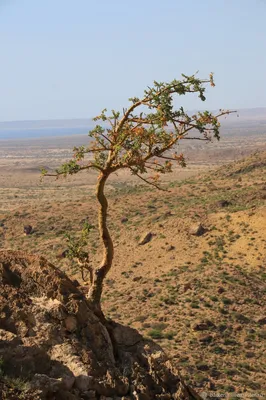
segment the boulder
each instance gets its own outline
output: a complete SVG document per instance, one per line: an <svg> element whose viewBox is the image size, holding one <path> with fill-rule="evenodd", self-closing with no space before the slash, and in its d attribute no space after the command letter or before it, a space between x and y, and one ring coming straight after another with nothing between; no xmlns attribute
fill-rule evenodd
<svg viewBox="0 0 266 400"><path fill-rule="evenodd" d="M25 226L24 227L24 234L26 235L30 235L32 233L32 229L33 229L31 225L27 225Z"/></svg>
<svg viewBox="0 0 266 400"><path fill-rule="evenodd" d="M166 251L168 252L171 251L175 249L175 246L171 245L169 245L166 247Z"/></svg>
<svg viewBox="0 0 266 400"><path fill-rule="evenodd" d="M257 318L256 316L255 322L259 324L260 325L266 325L266 316L258 316Z"/></svg>
<svg viewBox="0 0 266 400"><path fill-rule="evenodd" d="M68 257L68 252L70 252L66 249L57 255L56 256L57 259L63 259Z"/></svg>
<svg viewBox="0 0 266 400"><path fill-rule="evenodd" d="M138 243L140 245L144 245L149 242L150 242L153 236L154 235L150 232L148 232L144 234L140 239Z"/></svg>
<svg viewBox="0 0 266 400"><path fill-rule="evenodd" d="M231 201L225 200L224 199L222 200L217 201L216 205L221 208L224 208L229 206L233 203L229 202Z"/></svg>
<svg viewBox="0 0 266 400"><path fill-rule="evenodd" d="M215 327L214 323L212 321L208 320L200 320L195 323L192 328L195 331L201 331L208 330Z"/></svg>
<svg viewBox="0 0 266 400"><path fill-rule="evenodd" d="M200 336L199 334L198 341L203 344L208 344L212 342L213 339L214 338L210 335L201 334Z"/></svg>
<svg viewBox="0 0 266 400"><path fill-rule="evenodd" d="M58 392L61 387L62 389L62 381L63 380L59 379L52 378L44 374L35 374L32 379L31 381L31 385L30 385L32 389L38 389L43 388L43 394L54 393Z"/></svg>
<svg viewBox="0 0 266 400"><path fill-rule="evenodd" d="M191 235L198 236L202 236L206 231L206 230L202 225L202 224L198 223L200 224L195 224L190 227L189 232Z"/></svg>
<svg viewBox="0 0 266 400"><path fill-rule="evenodd" d="M66 330L69 332L73 332L77 330L77 320L75 316L69 315L68 315L64 322L65 324Z"/></svg>
<svg viewBox="0 0 266 400"><path fill-rule="evenodd" d="M236 313L235 316L235 318L238 322L243 323L249 323L250 321L250 319L244 315L240 313Z"/></svg>

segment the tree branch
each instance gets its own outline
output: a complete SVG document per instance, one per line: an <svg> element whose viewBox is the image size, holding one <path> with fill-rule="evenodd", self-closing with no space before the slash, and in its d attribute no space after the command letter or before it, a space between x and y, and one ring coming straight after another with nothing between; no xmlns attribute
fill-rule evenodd
<svg viewBox="0 0 266 400"><path fill-rule="evenodd" d="M84 154L86 154L96 152L106 151L110 151L110 148L102 147L104 148L89 149L88 148L85 152L84 150Z"/></svg>
<svg viewBox="0 0 266 400"><path fill-rule="evenodd" d="M124 115L117 126L116 130L116 134L118 134L121 129L122 129L124 124L128 119L128 118L134 109L140 106L142 104L146 106L148 102L150 107L154 108L157 107L150 102L154 99L152 98L147 95L140 100L131 105L128 109L124 111ZM172 94L177 93L177 86L178 85L174 84L164 88L161 90L157 91L155 95L158 96L162 95L164 92L169 91L169 94ZM191 90L187 88L184 88L185 93L188 92L192 93L200 91L198 90ZM179 83L184 86L191 83L187 78L185 81ZM202 80L201 83L208 83L211 81L209 80ZM175 89L170 90L171 87Z"/></svg>
<svg viewBox="0 0 266 400"><path fill-rule="evenodd" d="M112 145L113 145L113 142L106 136L102 133L100 135ZM107 148L105 149L109 150L111 149Z"/></svg>
<svg viewBox="0 0 266 400"><path fill-rule="evenodd" d="M147 180L143 177L137 173L130 167L128 168L132 171L133 175L135 175L146 183L152 186L153 186L159 190L167 192L168 192L170 191L159 186L153 182L151 182Z"/></svg>
<svg viewBox="0 0 266 400"><path fill-rule="evenodd" d="M104 170L103 169L97 165L87 165L85 166L79 166L79 167L78 171L74 172L73 173L73 174L79 172L83 170L90 169L96 169L100 171ZM52 174L48 173L44 173L43 176L46 177L57 177L61 175L65 175L67 174L63 171L61 172L54 173Z"/></svg>

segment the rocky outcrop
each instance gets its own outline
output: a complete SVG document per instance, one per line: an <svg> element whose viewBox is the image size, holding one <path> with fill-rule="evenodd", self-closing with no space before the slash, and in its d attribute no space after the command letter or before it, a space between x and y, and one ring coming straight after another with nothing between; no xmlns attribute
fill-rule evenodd
<svg viewBox="0 0 266 400"><path fill-rule="evenodd" d="M197 398L196 394L183 383L178 373L174 370L162 349L152 341L146 340L135 330L110 321L100 320L94 315L87 300L77 286L63 273L42 257L27 255L21 252L1 251L0 256L0 281L1 285L0 300L0 397L8 399L67 399L71 400L86 399L151 399L188 399ZM23 385L14 386L14 382L23 382Z"/></svg>

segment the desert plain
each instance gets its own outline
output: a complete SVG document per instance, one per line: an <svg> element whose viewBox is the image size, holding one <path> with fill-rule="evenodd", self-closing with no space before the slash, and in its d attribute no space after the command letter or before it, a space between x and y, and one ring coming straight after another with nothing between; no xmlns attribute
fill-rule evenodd
<svg viewBox="0 0 266 400"><path fill-rule="evenodd" d="M239 393L253 393L254 397L266 396L266 160L266 130L264 125L255 121L225 127L220 141L207 144L194 141L181 143L178 149L187 159L187 168L176 167L172 173L163 177L162 186L168 191L159 191L145 184L127 172L119 173L110 180L107 186L109 205L109 225L115 248L114 264L105 282L103 298L103 307L106 317L137 329L143 335L157 341L169 355L187 382L200 393L207 390L225 393L232 399ZM96 226L91 233L88 248L92 267L98 264L101 257L101 248L98 244L97 221L97 204L94 194L94 186L97 180L97 173L90 172L56 180L53 176L41 180L40 167L46 167L51 171L70 158L73 146L84 144L88 139L86 135L74 135L64 137L0 140L0 249L19 250L42 255L80 283L84 291L90 284L81 278L78 264L64 257L67 244L65 234L78 235L85 220ZM24 234L24 225L31 225L34 231L29 235ZM150 233L149 241L141 246L141 240ZM203 229L197 232L199 225Z"/></svg>

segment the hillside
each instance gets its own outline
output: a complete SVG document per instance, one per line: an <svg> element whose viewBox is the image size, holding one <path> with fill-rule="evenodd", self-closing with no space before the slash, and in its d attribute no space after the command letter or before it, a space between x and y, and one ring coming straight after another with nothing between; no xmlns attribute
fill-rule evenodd
<svg viewBox="0 0 266 400"><path fill-rule="evenodd" d="M1 286L0 301L0 396L1 400L134 400L166 400L199 400L199 396L183 382L178 373L160 347L150 340L146 340L135 330L112 321L100 320L96 317L84 295L68 277L48 262L45 258L12 251L0 251L0 282Z"/></svg>
<svg viewBox="0 0 266 400"><path fill-rule="evenodd" d="M106 317L138 329L141 334L157 341L168 353L185 378L199 393L207 389L223 393L262 392L266 390L266 269L266 152L261 152L211 171L182 181L164 182L168 192L159 192L142 185L138 186L121 184L116 180L109 189L109 223L115 246L115 259L113 268L106 281L103 304ZM65 232L75 232L81 229L84 219L95 224L97 208L92 191L83 186L65 188L63 197L61 185L49 198L43 191L28 203L11 194L12 209L0 212L1 246L6 249L24 250L43 255L73 277L79 280L78 267L74 267L62 256L66 247ZM101 259L96 230L91 236L91 257L93 266ZM142 235L151 232L151 240L144 245L139 245ZM23 236L23 225L33 225L33 234Z"/></svg>

